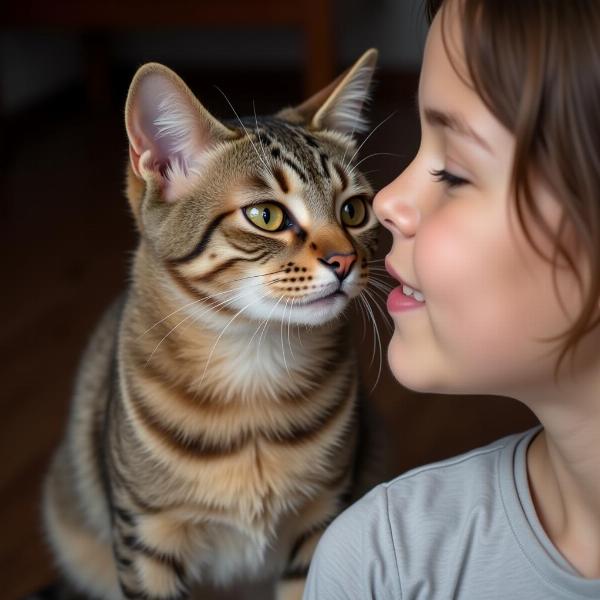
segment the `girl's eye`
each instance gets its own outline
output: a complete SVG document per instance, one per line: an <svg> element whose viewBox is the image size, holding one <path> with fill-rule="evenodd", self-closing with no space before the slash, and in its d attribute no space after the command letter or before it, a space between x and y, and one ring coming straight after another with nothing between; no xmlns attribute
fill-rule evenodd
<svg viewBox="0 0 600 600"><path fill-rule="evenodd" d="M281 207L276 204L267 202L250 206L243 209L245 215L252 224L261 229L271 232L281 231L287 227L290 223L290 219Z"/></svg>
<svg viewBox="0 0 600 600"><path fill-rule="evenodd" d="M341 219L344 224L350 227L357 227L362 225L366 219L367 215L367 209L363 199L359 197L355 197L346 201L341 208Z"/></svg>
<svg viewBox="0 0 600 600"><path fill-rule="evenodd" d="M451 173L444 169L434 170L430 171L431 174L437 182L442 182L446 183L450 187L455 187L469 183L469 181L463 178L457 176Z"/></svg>

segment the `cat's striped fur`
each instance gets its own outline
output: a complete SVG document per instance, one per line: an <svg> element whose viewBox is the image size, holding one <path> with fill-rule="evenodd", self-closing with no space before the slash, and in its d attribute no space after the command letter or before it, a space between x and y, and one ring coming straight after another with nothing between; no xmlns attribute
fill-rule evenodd
<svg viewBox="0 0 600 600"><path fill-rule="evenodd" d="M305 574L319 535L340 510L351 483L357 433L356 406L358 383L356 360L345 322L337 318L345 306L367 283L368 265L377 237L377 224L367 201L366 223L354 230L340 222L340 207L350 197L371 198L370 186L349 160L355 150L351 132L357 125L376 57L371 50L343 77L304 104L271 118L219 123L202 107L176 75L160 65L145 65L132 83L125 116L132 150L127 193L141 235L127 292L105 314L85 352L77 380L68 432L54 459L45 487L44 514L49 540L66 578L88 595L101 598L183 598L194 581L205 580L226 584L238 578L279 577L279 598L301 598ZM275 233L259 230L246 219L240 207L274 199L294 217L289 228ZM355 259L344 273L339 263Z"/></svg>

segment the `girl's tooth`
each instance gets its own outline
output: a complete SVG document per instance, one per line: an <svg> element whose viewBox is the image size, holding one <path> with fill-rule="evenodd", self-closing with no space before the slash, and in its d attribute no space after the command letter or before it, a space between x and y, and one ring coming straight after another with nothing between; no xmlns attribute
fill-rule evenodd
<svg viewBox="0 0 600 600"><path fill-rule="evenodd" d="M419 292L415 291L413 294L413 296L417 301L422 302L424 301L424 295Z"/></svg>
<svg viewBox="0 0 600 600"><path fill-rule="evenodd" d="M413 291L409 286L403 284L402 288L405 295L412 295Z"/></svg>

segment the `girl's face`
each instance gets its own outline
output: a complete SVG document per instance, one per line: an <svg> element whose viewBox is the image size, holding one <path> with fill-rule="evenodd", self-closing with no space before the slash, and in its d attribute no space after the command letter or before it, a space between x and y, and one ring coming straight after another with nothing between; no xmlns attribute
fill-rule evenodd
<svg viewBox="0 0 600 600"><path fill-rule="evenodd" d="M551 265L531 248L519 226L509 185L515 138L492 115L478 95L457 74L445 51L439 13L432 25L426 46L419 88L419 107L422 131L420 150L408 168L377 194L373 205L380 221L393 234L393 246L386 259L389 272L403 283L417 289L425 299L422 303L407 299L398 288L391 293L387 304L396 326L387 357L398 382L413 390L446 393L479 393L517 396L550 384L559 348L554 344L543 343L540 339L561 333L572 321L582 303L574 275L566 268L557 269L557 282L564 310L553 289ZM560 204L540 182L534 182L535 199L549 225L557 225L561 211ZM463 74L468 72L460 55L461 40L457 16L446 14L447 39L455 64ZM552 244L533 224L529 228L540 248L550 257Z"/></svg>

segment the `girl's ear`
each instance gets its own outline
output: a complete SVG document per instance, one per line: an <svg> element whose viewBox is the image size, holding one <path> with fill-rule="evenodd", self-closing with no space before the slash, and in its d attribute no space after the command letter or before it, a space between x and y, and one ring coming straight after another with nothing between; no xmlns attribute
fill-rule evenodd
<svg viewBox="0 0 600 600"><path fill-rule="evenodd" d="M158 63L148 63L141 67L135 75L130 86L125 109L126 128L130 145L129 149L131 165L134 174L148 183L150 179L161 188L165 200L173 201L184 188L190 175L198 173L209 150L219 142L234 138L238 135L227 128L210 114L195 97L186 85L173 71Z"/></svg>
<svg viewBox="0 0 600 600"><path fill-rule="evenodd" d="M330 129L352 135L356 132L366 131L368 125L361 113L365 104L369 99L369 90L377 59L378 53L374 48L368 50L357 60L355 64L326 87L298 106L285 109L277 114L278 117L298 124L303 124L312 130Z"/></svg>

